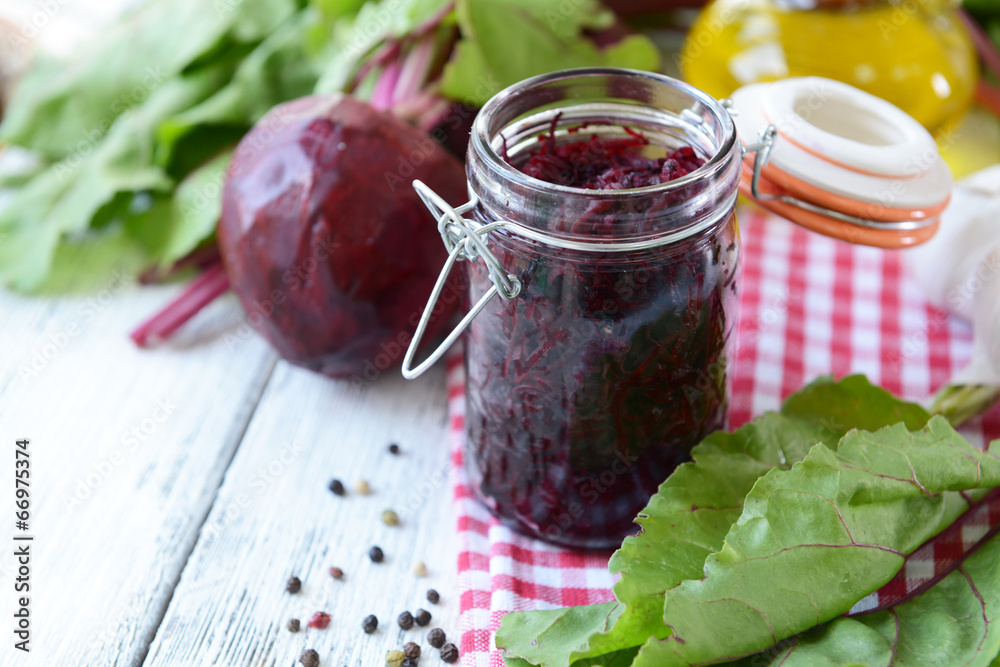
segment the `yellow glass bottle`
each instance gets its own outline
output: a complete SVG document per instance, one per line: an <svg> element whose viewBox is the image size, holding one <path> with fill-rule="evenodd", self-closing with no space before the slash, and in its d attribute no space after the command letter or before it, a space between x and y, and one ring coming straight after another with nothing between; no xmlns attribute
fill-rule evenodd
<svg viewBox="0 0 1000 667"><path fill-rule="evenodd" d="M699 15L684 44L679 63L686 81L716 97L726 97L741 85L790 77L815 75L843 81L896 104L932 131L960 118L970 104L978 74L975 50L958 15L958 4L950 0L820 0L713 0Z"/></svg>

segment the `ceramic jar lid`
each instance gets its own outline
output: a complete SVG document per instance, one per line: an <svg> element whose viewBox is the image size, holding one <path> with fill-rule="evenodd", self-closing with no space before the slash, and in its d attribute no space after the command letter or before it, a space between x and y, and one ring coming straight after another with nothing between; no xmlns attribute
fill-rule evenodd
<svg viewBox="0 0 1000 667"><path fill-rule="evenodd" d="M733 94L728 104L745 150L741 192L764 207L809 229L849 242L887 248L902 248L928 241L937 230L940 214L949 201L953 179L930 134L916 121L893 104L841 82L818 77L806 77L744 86Z"/></svg>

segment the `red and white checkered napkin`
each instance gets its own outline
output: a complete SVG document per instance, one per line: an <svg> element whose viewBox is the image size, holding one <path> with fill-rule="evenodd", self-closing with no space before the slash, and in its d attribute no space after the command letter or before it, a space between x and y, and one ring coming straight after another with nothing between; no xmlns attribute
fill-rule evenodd
<svg viewBox="0 0 1000 667"><path fill-rule="evenodd" d="M921 402L939 388L971 355L971 330L928 304L919 288L904 275L900 252L851 245L820 236L782 220L747 209L740 217L744 254L738 354L734 370L731 424L735 428L763 411L778 409L785 397L819 375L861 373L896 394ZM461 361L452 356L448 375L459 542L459 573L462 665L502 667L503 661L492 640L503 614L514 611L611 601L613 579L606 569L609 553L575 552L547 545L502 527L473 496L463 468L464 426L464 379ZM1000 413L995 411L963 432L978 446L1000 435ZM940 571L915 558L906 566L904 588ZM940 554L935 546L933 558L940 559L953 548L942 543ZM965 529L971 538L982 529L971 523Z"/></svg>

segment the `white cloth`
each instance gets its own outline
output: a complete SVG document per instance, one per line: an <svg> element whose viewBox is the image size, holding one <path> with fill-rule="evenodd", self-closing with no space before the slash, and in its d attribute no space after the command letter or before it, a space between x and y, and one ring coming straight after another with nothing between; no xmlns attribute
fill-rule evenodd
<svg viewBox="0 0 1000 667"><path fill-rule="evenodd" d="M973 328L973 353L969 364L952 378L950 384L973 384L1000 385L1000 165L995 165L970 176L957 184L947 209L943 212L939 232L928 242L905 252L907 265L932 302L971 323Z"/></svg>

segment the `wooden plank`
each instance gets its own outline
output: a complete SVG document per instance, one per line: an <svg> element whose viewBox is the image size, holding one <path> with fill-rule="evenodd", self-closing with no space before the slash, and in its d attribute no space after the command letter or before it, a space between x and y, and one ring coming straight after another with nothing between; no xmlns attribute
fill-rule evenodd
<svg viewBox="0 0 1000 667"><path fill-rule="evenodd" d="M139 289L110 273L102 288L91 294L72 298L31 299L0 292L0 476L0 544L0 614L10 622L13 613L14 439L29 437L31 470L31 634L30 654L15 650L10 629L0 645L0 665L140 665L204 520L274 364L274 354L256 337L228 338L242 317L232 295L210 306L170 344L154 351L138 350L127 337L128 331L177 290L177 286Z"/></svg>
<svg viewBox="0 0 1000 667"><path fill-rule="evenodd" d="M451 498L443 368L436 368L421 379L408 383L394 372L363 388L324 378L279 362L232 464L144 664L150 667L189 665L292 666L303 648L317 649L323 665L383 665L386 649L401 647L407 640L421 643L426 664L440 664L437 651L424 641L430 628L442 626L452 639L457 637L456 544ZM423 607L433 614L431 625L402 632L395 620L400 612ZM332 624L325 630L304 628L311 615L320 609L332 614ZM368 637L361 630L363 617L372 612L379 618L379 631ZM346 497L334 496L326 486L336 476L349 488ZM384 526L379 516L390 507L402 518L397 527ZM302 591L292 596L283 589L290 574L302 578ZM430 575L419 579L410 571L415 558L426 562ZM358 478L370 481L372 495L359 495L351 487ZM382 547L386 560L377 565L366 554L373 544ZM291 616L301 619L303 630L294 635L284 627ZM433 606L424 597L429 586L441 592L441 603ZM326 571L335 565L347 573L343 581L334 581ZM404 450L396 457L386 450L393 440Z"/></svg>

